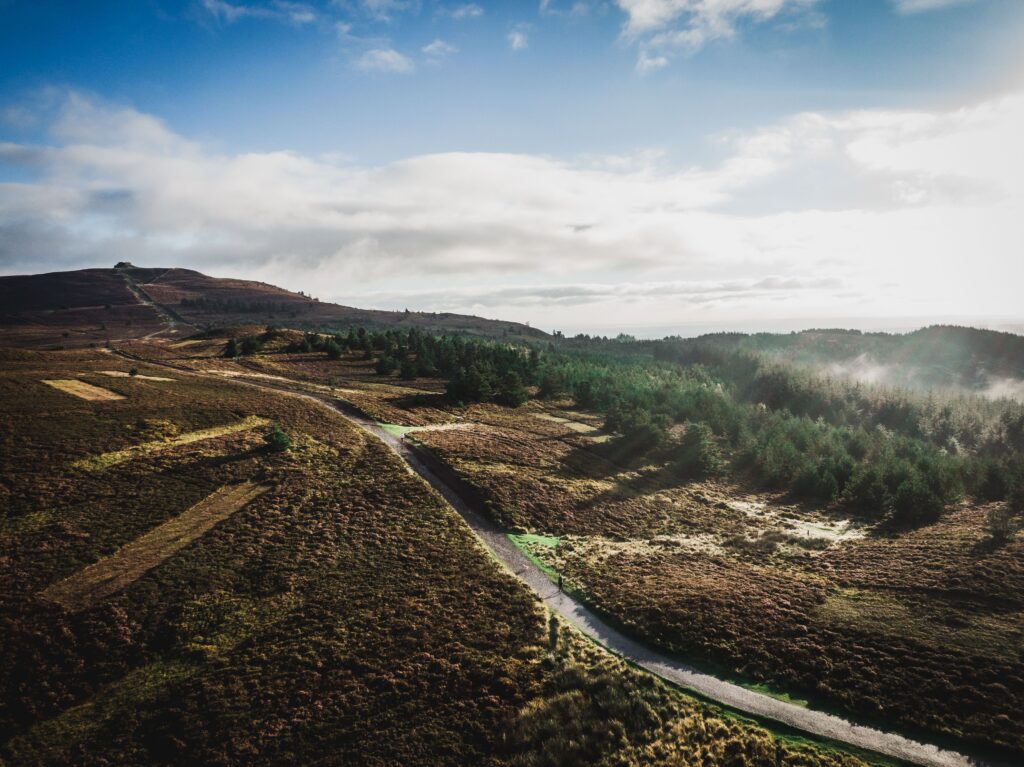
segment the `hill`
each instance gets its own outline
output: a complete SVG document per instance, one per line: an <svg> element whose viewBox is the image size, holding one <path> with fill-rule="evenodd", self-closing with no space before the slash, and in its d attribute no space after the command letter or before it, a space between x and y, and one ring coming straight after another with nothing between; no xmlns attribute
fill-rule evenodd
<svg viewBox="0 0 1024 767"><path fill-rule="evenodd" d="M326 302L261 282L213 277L192 270L176 268L142 268L123 262L110 269L90 269L34 275L0 277L0 345L38 348L81 347L155 335L183 335L194 331L245 325L275 325L305 329L339 329L357 326L378 329L415 327L434 333L452 333L522 341L546 339L548 334L523 324L450 313L404 312L362 309ZM182 327L166 329L167 320Z"/></svg>

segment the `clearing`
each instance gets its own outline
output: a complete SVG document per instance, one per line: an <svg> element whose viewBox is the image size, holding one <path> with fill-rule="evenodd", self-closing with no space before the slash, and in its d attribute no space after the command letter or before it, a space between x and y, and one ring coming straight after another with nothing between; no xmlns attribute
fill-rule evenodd
<svg viewBox="0 0 1024 767"><path fill-rule="evenodd" d="M530 413L535 418L560 424L573 431L583 434L591 434L599 429L591 424L548 413Z"/></svg>
<svg viewBox="0 0 1024 767"><path fill-rule="evenodd" d="M111 401L124 400L124 396L103 388L75 379L43 379L42 382L63 392L91 401Z"/></svg>
<svg viewBox="0 0 1024 767"><path fill-rule="evenodd" d="M179 435L171 439L146 442L125 449L109 452L76 461L71 465L77 468L82 468L93 471L99 471L127 461L144 454L150 454L175 447L217 437L233 434L271 424L268 419L256 416L250 416L235 423L198 430Z"/></svg>
<svg viewBox="0 0 1024 767"><path fill-rule="evenodd" d="M223 487L178 516L162 524L108 556L65 579L48 587L39 594L42 598L56 603L73 612L84 609L119 591L186 545L204 534L215 525L270 489L269 486L247 482Z"/></svg>

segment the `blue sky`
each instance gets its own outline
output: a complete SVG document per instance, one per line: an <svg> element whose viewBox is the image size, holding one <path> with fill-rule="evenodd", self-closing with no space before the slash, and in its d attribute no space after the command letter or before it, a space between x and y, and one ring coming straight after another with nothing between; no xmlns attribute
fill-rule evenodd
<svg viewBox="0 0 1024 767"><path fill-rule="evenodd" d="M702 323L788 322L814 318L995 317L1016 320L1016 298L1003 291L1008 276L1022 276L1010 255L1019 251L1019 188L1010 176L1020 100L1024 3L1014 0L655 0L489 3L376 0L220 0L73 2L0 0L0 271L10 273L106 263L113 252L135 261L184 264L218 274L244 273L353 304L467 311L574 330L667 328ZM986 259L991 287L969 269L970 301L958 270L968 257Z"/></svg>

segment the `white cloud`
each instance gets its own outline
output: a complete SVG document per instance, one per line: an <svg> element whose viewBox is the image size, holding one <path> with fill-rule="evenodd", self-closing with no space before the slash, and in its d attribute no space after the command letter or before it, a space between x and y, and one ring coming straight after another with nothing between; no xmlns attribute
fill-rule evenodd
<svg viewBox="0 0 1024 767"><path fill-rule="evenodd" d="M782 16L807 13L819 0L615 0L618 7L628 15L623 32L625 39L641 44L641 52L636 69L644 72L644 63L665 58L650 52L680 50L692 53L711 41L733 37L741 21L766 22Z"/></svg>
<svg viewBox="0 0 1024 767"><path fill-rule="evenodd" d="M395 14L418 9L419 4L414 0L359 0L359 6L364 13L373 18L387 22L391 20ZM345 5L345 0L335 0L336 4Z"/></svg>
<svg viewBox="0 0 1024 767"><path fill-rule="evenodd" d="M456 20L464 20L480 18L484 14L484 10L481 6L472 3L456 6L449 11L449 15Z"/></svg>
<svg viewBox="0 0 1024 767"><path fill-rule="evenodd" d="M408 74L415 71L415 63L408 57L391 48L375 48L365 52L356 60L355 65L359 70L403 74Z"/></svg>
<svg viewBox="0 0 1024 767"><path fill-rule="evenodd" d="M44 145L0 144L0 164L29 169L36 181L0 183L0 271L12 272L129 260L150 265L182 265L224 275L243 275L356 303L482 313L561 329L725 321L801 316L1020 315L1019 286L1024 280L1020 246L1024 239L1024 157L1011 151L1024 131L1024 94L1016 93L948 112L877 110L831 114L805 113L757 131L721 138L727 159L711 167L674 168L658 153L570 162L526 154L456 153L425 155L378 166L357 165L341 156L307 156L291 152L224 154L176 133L155 117L70 93Z"/></svg>
<svg viewBox="0 0 1024 767"><path fill-rule="evenodd" d="M430 61L437 62L445 58L458 52L458 48L440 39L436 39L423 47L421 50Z"/></svg>
<svg viewBox="0 0 1024 767"><path fill-rule="evenodd" d="M908 14L940 9L956 5L965 4L975 0L891 0L899 13Z"/></svg>
<svg viewBox="0 0 1024 767"><path fill-rule="evenodd" d="M558 16L573 19L580 19L590 16L593 11L591 3L583 0L578 0L565 7L565 4L561 3L556 0L541 0L539 8L540 15L545 16Z"/></svg>
<svg viewBox="0 0 1024 767"><path fill-rule="evenodd" d="M591 304L600 301L632 301L656 299L667 299L695 306L732 303L738 301L777 296L791 297L807 291L834 290L842 287L841 281L830 277L800 278L770 276L762 279L746 279L691 281L680 280L652 282L532 284L510 287L446 289L442 291L423 291L419 290L389 291L368 295L367 298L395 305L412 301L418 305L439 306L457 296L465 304L491 305L544 306L554 305L570 306Z"/></svg>
<svg viewBox="0 0 1024 767"><path fill-rule="evenodd" d="M244 18L256 18L283 21L298 25L302 25L314 22L318 17L316 11L310 6L303 3L293 2L286 0L274 0L270 3L249 5L239 3L235 4L222 0L202 0L203 7L212 15L219 20L226 23L232 23Z"/></svg>
<svg viewBox="0 0 1024 767"><path fill-rule="evenodd" d="M520 51L526 49L529 45L527 30L529 29L524 25L518 25L507 33L506 38L510 46L513 51Z"/></svg>
<svg viewBox="0 0 1024 767"><path fill-rule="evenodd" d="M681 20L689 27L716 36L729 36L734 33L736 22L744 18L762 21L773 18L785 11L803 10L815 4L818 0L617 0L617 5L628 14L626 34L634 36L664 29Z"/></svg>
<svg viewBox="0 0 1024 767"><path fill-rule="evenodd" d="M665 67L669 62L666 56L651 56L645 51L641 51L636 64L636 70L642 74L649 73Z"/></svg>

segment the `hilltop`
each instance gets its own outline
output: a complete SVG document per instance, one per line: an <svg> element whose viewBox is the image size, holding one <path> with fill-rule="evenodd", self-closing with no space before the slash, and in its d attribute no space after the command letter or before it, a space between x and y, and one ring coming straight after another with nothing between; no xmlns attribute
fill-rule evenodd
<svg viewBox="0 0 1024 767"><path fill-rule="evenodd" d="M548 339L548 334L523 324L452 313L371 310L339 305L257 281L213 277L185 268L140 268L123 261L115 267L0 277L0 344L40 348L88 346L118 340L141 338L157 333L171 336L236 326L269 324L302 329L338 329L356 326L379 329L416 327L434 333L453 333L521 341ZM168 320L174 327L166 330Z"/></svg>

